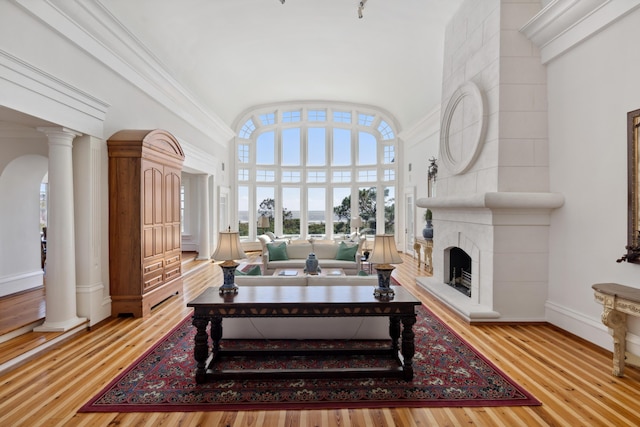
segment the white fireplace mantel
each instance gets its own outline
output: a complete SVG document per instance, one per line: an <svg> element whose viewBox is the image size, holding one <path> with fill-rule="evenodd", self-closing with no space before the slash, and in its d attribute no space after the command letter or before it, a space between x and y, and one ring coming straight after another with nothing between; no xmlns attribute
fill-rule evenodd
<svg viewBox="0 0 640 427"><path fill-rule="evenodd" d="M417 207L433 209L437 208L456 209L479 209L483 208L494 209L553 209L561 207L564 203L564 195L557 193L509 192L488 192L461 196L419 198L416 202Z"/></svg>
<svg viewBox="0 0 640 427"><path fill-rule="evenodd" d="M564 196L558 193L542 192L487 192L467 195L421 198L416 201L417 207L433 209L434 222L433 253L433 276L416 277L416 282L442 302L458 313L468 322L544 321L547 286L548 242L548 229L551 211L564 205ZM458 247L470 255L472 262L471 297L459 292L448 285L449 278L448 249Z"/></svg>

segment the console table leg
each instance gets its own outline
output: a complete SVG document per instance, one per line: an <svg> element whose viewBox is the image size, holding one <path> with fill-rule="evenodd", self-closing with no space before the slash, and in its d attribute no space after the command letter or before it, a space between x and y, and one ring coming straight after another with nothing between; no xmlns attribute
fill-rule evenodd
<svg viewBox="0 0 640 427"><path fill-rule="evenodd" d="M626 314L618 311L606 308L602 314L602 322L607 326L611 328L613 332L614 351L613 358L613 367L612 374L620 377L624 375L626 344Z"/></svg>
<svg viewBox="0 0 640 427"><path fill-rule="evenodd" d="M412 364L412 360L415 353L415 345L414 341L415 335L413 331L413 326L416 322L416 315L408 316L402 317L402 355L404 359L403 368L403 376L406 381L412 380L414 373Z"/></svg>
<svg viewBox="0 0 640 427"><path fill-rule="evenodd" d="M208 358L209 349L208 346L208 338L206 328L209 322L208 318L199 317L193 316L192 325L196 327L196 334L194 338L194 357L197 363L195 378L197 383L204 383L206 379L206 362Z"/></svg>
<svg viewBox="0 0 640 427"><path fill-rule="evenodd" d="M414 251L417 255L418 263L418 268L420 268L421 258L421 245L418 243L414 243L413 247Z"/></svg>

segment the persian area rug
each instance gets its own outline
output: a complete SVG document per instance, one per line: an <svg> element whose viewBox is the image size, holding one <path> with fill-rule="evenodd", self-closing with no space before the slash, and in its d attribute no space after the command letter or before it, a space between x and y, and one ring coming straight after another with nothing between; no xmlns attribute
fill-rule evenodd
<svg viewBox="0 0 640 427"><path fill-rule="evenodd" d="M468 344L425 307L421 305L418 309L418 320L414 327L416 348L414 359L414 379L410 382L392 378L368 379L326 378L310 379L215 381L205 384L195 384L195 363L193 352L194 329L189 316L81 408L79 412L169 412L236 410L330 409L337 408L505 406L536 405L541 404ZM253 369L260 366L271 369L281 366L292 367L345 366L369 366L379 362L361 357L347 357L343 360L314 360L309 358L257 359L249 360L245 357L227 361L233 369L244 366ZM358 341L337 341L239 340L230 342L234 348L239 344L245 348L264 348L268 346L341 346L358 346ZM379 345L388 345L390 341L381 341Z"/></svg>

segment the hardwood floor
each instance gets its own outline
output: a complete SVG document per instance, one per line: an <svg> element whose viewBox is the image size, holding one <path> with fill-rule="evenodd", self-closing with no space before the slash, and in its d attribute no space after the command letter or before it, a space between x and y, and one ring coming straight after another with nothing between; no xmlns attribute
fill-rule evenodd
<svg viewBox="0 0 640 427"><path fill-rule="evenodd" d="M623 378L611 377L612 354L549 325L496 325L470 326L416 285L414 278L425 273L410 256L403 255L404 261L394 272L395 278L417 296L453 329L544 404L538 407L422 408L330 410L157 413L76 413L77 409L190 312L185 304L208 286L219 286L222 282L221 268L208 262L191 261L183 266L192 272L184 279L184 293L161 304L147 318L110 318L0 376L0 426L217 426L459 426L463 425L494 426L628 426L640 424L640 370L628 367ZM0 361L16 356L21 345L32 349L39 337L24 337L0 345ZM28 346L20 342L32 342Z"/></svg>

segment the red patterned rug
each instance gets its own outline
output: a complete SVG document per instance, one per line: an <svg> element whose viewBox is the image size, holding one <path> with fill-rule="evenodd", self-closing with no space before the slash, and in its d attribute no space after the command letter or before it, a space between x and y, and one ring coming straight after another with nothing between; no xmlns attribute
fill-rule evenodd
<svg viewBox="0 0 640 427"><path fill-rule="evenodd" d="M193 354L193 340L195 332L189 316L81 408L79 412L139 412L308 409L335 408L510 406L541 405L538 401L468 344L425 307L421 305L418 309L418 320L414 327L416 347L414 359L414 379L410 382L392 378L368 379L310 379L218 381L197 385L194 378L195 364ZM333 366L337 364L370 364L372 360L353 357L348 360L250 360L243 359L227 361L236 367L245 365L254 368L263 364L267 368L295 364L319 366L324 363ZM243 346L263 348L270 345L300 347L302 341L270 340L241 340ZM327 341L311 341L304 344L310 346L337 345ZM339 345L358 345L358 342L350 341Z"/></svg>

